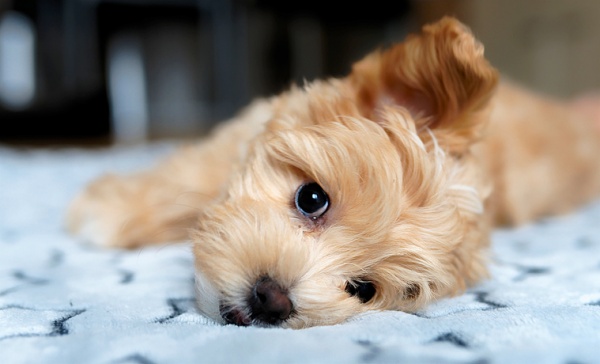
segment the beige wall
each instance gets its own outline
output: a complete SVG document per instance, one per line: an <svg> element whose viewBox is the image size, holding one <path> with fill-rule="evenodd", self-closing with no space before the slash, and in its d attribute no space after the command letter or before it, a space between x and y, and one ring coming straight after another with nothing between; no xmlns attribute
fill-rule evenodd
<svg viewBox="0 0 600 364"><path fill-rule="evenodd" d="M567 96L590 89L600 89L600 0L426 0L418 2L417 9L423 20L430 20L444 13L456 15L469 26L486 47L486 56L503 74L534 88L554 95Z"/></svg>

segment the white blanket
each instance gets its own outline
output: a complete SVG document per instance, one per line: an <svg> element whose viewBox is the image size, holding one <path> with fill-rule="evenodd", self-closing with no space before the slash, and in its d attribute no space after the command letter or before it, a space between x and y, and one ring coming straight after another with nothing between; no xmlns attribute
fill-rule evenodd
<svg viewBox="0 0 600 364"><path fill-rule="evenodd" d="M197 313L194 304L192 255L185 244L129 252L95 249L83 245L64 231L62 221L67 203L86 182L105 171L130 171L145 167L174 147L170 143L99 150L50 150L20 151L0 146L0 363L302 363L311 362L334 363L441 363L445 362L492 363L600 363L600 203L594 203L568 216L553 218L516 229L496 231L493 237L493 277L459 297L443 300L416 314L397 312L376 312L363 315L341 325L297 330L254 328L218 325Z"/></svg>

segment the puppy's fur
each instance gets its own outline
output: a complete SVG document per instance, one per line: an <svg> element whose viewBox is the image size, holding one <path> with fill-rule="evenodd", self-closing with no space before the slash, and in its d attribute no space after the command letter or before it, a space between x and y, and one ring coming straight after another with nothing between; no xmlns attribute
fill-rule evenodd
<svg viewBox="0 0 600 364"><path fill-rule="evenodd" d="M376 51L356 64L347 78L312 82L267 100L256 101L201 144L185 147L153 169L127 177L107 176L92 183L74 202L68 216L69 229L95 244L112 247L134 248L154 243L192 238L195 258L199 308L208 317L241 325L275 325L294 328L338 323L365 310L416 310L437 298L457 294L486 276L486 253L490 229L496 224L518 224L549 214L563 213L600 194L600 105L595 98L564 102L537 96L505 82L499 84L497 71L484 59L483 49L467 28L454 19L445 18L387 50ZM293 198L300 186L315 181L327 194L330 204L324 215L313 219L298 211ZM371 291L367 298L356 293L363 288Z"/></svg>

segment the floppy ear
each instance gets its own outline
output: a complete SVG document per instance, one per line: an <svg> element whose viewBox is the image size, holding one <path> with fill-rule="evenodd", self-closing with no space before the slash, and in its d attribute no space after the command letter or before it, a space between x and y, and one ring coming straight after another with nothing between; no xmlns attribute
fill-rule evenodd
<svg viewBox="0 0 600 364"><path fill-rule="evenodd" d="M380 109L391 103L408 109L416 124L417 129L423 138L428 138L428 128L433 131L439 143L450 152L460 153L479 137L486 118L481 112L492 95L498 80L498 73L484 58L482 45L476 41L469 29L454 18L446 17L436 23L424 26L421 33L407 37L405 41L386 50L373 53L354 65L350 80L356 89L358 102L361 111L366 117L376 120Z"/></svg>

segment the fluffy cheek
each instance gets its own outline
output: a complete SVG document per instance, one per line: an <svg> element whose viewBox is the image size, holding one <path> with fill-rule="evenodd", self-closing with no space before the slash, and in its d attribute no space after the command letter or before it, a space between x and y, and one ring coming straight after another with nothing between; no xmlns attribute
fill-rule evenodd
<svg viewBox="0 0 600 364"><path fill-rule="evenodd" d="M195 276L195 284L197 301L197 305L200 311L206 316L220 323L224 323L224 322L220 315L220 297L218 292L202 272L201 270L197 269Z"/></svg>
<svg viewBox="0 0 600 364"><path fill-rule="evenodd" d="M355 298L351 297L343 291L338 289L333 290L330 286L321 291L313 291L308 293L303 289L298 289L294 291L294 296L299 297L296 300L296 314L289 319L283 326L296 329L314 326L322 326L339 324L358 314L367 310L366 306L362 304Z"/></svg>

